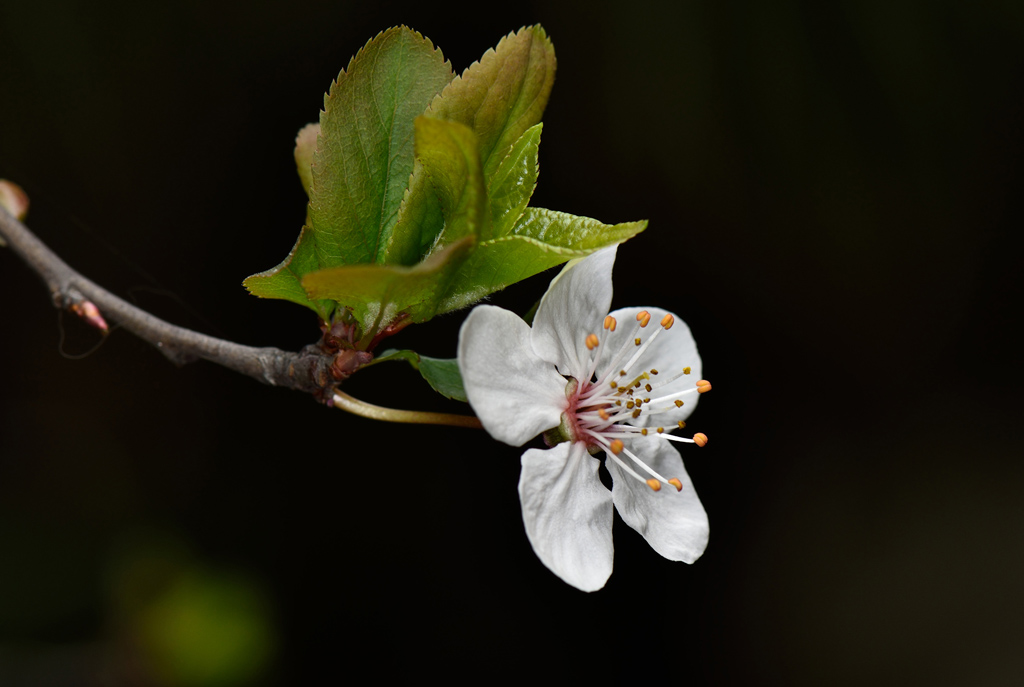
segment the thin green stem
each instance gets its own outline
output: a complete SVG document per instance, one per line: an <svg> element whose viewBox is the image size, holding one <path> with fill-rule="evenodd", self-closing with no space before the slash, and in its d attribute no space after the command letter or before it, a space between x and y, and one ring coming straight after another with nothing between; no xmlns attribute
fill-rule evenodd
<svg viewBox="0 0 1024 687"><path fill-rule="evenodd" d="M391 422L418 424L431 424L475 428L483 428L480 421L476 416L419 411L400 410L374 405L357 399L339 390L335 390L333 397L334 405L353 414L373 419Z"/></svg>

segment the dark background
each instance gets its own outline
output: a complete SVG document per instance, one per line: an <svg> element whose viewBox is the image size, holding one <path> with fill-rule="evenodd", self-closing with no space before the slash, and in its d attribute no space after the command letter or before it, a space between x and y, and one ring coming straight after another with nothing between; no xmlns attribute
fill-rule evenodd
<svg viewBox="0 0 1024 687"><path fill-rule="evenodd" d="M149 346L119 331L84 360L99 336L51 307L45 288L13 254L0 250L0 679L3 685L195 685L339 683L362 674L463 679L669 680L683 684L891 684L1010 685L1024 681L1024 478L1019 359L1024 6L1017 2L860 1L744 3L515 3L508 9L397 2L0 3L0 176L20 182L33 200L28 225L73 266L105 286L176 323L245 343L296 349L318 337L314 316L298 306L249 297L239 282L283 259L301 226L305 201L291 159L294 133L316 117L329 82L370 37L402 22L430 36L460 72L509 31L540 21L553 38L560 63L546 118L536 205L618 222L648 217L650 229L620 249L614 306L658 304L689 321L715 388L689 423L712 438L707 449L682 452L712 522L711 545L693 567L664 561L619 520L615 571L605 590L588 596L563 584L537 561L523 533L516 490L521 452L471 430L387 425L353 417L203 362L176 369ZM395 407L432 408L440 404L411 369L395 365L367 369L345 387L356 396ZM441 357L453 356L461 313L404 331L391 343ZM539 276L492 300L521 312L542 294L548 279Z"/></svg>

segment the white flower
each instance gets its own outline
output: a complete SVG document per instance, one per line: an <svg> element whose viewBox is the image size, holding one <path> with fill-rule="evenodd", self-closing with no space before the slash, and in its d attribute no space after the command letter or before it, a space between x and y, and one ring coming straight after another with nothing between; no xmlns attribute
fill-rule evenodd
<svg viewBox="0 0 1024 687"><path fill-rule="evenodd" d="M491 436L516 447L543 432L548 442L563 440L548 449L528 449L523 455L519 490L526 533L540 560L566 582L586 592L602 588L612 572L612 503L625 521L642 535L665 558L692 563L705 551L709 533L708 519L678 454L669 441L705 444L708 438L700 433L689 439L668 434L692 412L699 394L711 388L700 376L700 359L688 327L668 312L657 308L627 308L608 313L612 295L611 274L616 251L614 246L567 265L553 281L540 304L532 328L511 311L483 304L470 313L460 331L458 361L469 402ZM598 476L600 461L590 455L603 450L614 487L610 493Z"/></svg>

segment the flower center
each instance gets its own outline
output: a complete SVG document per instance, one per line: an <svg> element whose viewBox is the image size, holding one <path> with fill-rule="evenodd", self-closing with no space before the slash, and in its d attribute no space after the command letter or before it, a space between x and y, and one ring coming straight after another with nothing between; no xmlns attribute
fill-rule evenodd
<svg viewBox="0 0 1024 687"><path fill-rule="evenodd" d="M664 477L629 450L623 441L650 434L651 429L630 424L643 416L650 418L676 410L684 405L684 396L709 392L712 385L706 380L699 380L694 385L666 393L665 388L691 373L690 366L676 371L660 371L654 368L644 369L636 364L655 339L674 325L674 317L668 313L647 337L644 331L651 322L651 314L645 310L637 314L635 327L619 348L602 363L602 370L597 370L601 338L595 333L588 334L584 342L591 355L585 363L589 373L574 385L571 380L565 391L569 402L563 421L573 441L585 441L590 449L601 449L629 475L646 484L654 491L659 491L662 484L669 484L682 491L680 479ZM699 432L689 439L668 433L676 428L683 429L686 423L680 420L668 427L659 426L654 429L655 434L665 440L695 444L701 447L707 444L707 436ZM613 316L607 315L602 326L609 334L616 330L618 323ZM623 457L649 476L644 478Z"/></svg>

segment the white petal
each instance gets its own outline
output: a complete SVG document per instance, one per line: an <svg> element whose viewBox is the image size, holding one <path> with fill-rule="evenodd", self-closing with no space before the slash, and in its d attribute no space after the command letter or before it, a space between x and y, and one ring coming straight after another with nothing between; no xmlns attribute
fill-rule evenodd
<svg viewBox="0 0 1024 687"><path fill-rule="evenodd" d="M697 381L701 379L702 366L697 347L689 328L679 317L663 309L655 307L630 307L614 311L610 314L617 320L616 331L612 333L602 330L599 334L600 341L599 350L601 355L597 369L599 378L624 344L628 351L616 366L620 368L632 357L635 347L634 339L629 338L636 326L636 313L646 309L651 315L651 323L637 335L645 342L656 329L660 329L660 323L666 314L672 314L675 322L671 328L660 332L630 369L627 376L631 380L641 373L655 368L660 373L649 380L652 385L676 375L686 367L691 367L690 374L679 377L676 381L654 390L647 395L653 398L695 389ZM645 412L636 419L627 421L637 426L675 426L678 421L686 419L696 408L700 395L694 391L678 398L684 403L682 407L675 407L672 400L650 405L650 410L671 409L666 412L655 415Z"/></svg>
<svg viewBox="0 0 1024 687"><path fill-rule="evenodd" d="M533 351L530 341L530 327L514 313L494 306L483 305L475 308L466 319L459 332L458 362L469 402L488 432L496 439L517 447L545 430L558 426L562 412L568 407L565 392L566 380L556 372L552 364L541 360Z"/></svg>
<svg viewBox="0 0 1024 687"><path fill-rule="evenodd" d="M548 450L531 449L523 454L519 492L527 535L537 555L546 566L567 583L583 591L595 591L603 587L611 573L613 560L612 525L613 520L612 495L598 478L599 461L588 454L584 445L578 442L563 442Z"/></svg>
<svg viewBox="0 0 1024 687"><path fill-rule="evenodd" d="M610 306L612 295L612 272L617 246L611 246L580 260L570 262L552 282L542 300L533 323L533 346L539 357L554 363L562 374L578 378L586 373L589 354L584 342L589 333L598 333Z"/></svg>
<svg viewBox="0 0 1024 687"><path fill-rule="evenodd" d="M643 437L629 443L629 449L666 478L678 478L683 486L682 492L665 485L656 493L646 485L627 475L614 461L608 460L606 464L613 477L613 496L615 507L625 522L642 534L655 551L671 560L693 563L705 550L709 536L709 525L706 513L686 472L678 451L666 440L653 437Z"/></svg>

